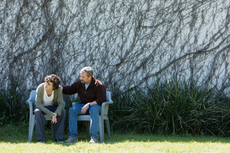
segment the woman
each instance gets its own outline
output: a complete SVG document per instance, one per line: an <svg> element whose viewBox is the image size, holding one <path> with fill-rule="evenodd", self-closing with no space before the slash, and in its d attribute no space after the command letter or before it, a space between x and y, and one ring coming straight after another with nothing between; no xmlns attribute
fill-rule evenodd
<svg viewBox="0 0 230 153"><path fill-rule="evenodd" d="M44 126L45 128L45 121L44 114L46 114L52 119L51 124L56 124L54 138L55 136L55 141L59 141L57 142L63 141L64 135L64 126L66 118L66 112L64 108L64 104L61 87L59 85L61 82L61 78L54 74L50 74L52 75L47 75L44 80L45 82L39 85L36 90L36 97L35 99L36 103L36 107L34 111L35 115L36 127L37 142L43 142L46 140L45 131Z"/></svg>

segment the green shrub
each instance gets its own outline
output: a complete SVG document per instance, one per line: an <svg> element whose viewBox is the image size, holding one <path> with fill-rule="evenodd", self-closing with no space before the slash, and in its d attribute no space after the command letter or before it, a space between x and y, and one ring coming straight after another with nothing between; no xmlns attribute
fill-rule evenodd
<svg viewBox="0 0 230 153"><path fill-rule="evenodd" d="M130 131L140 133L144 132L168 134L184 134L187 132L191 134L219 135L224 136L229 136L229 130L230 132L229 123L230 118L229 111L229 105L226 98L214 88L208 90L201 84L191 82L172 80L162 82L159 80L149 86L145 89L141 88L136 88L127 95L119 93L119 90L114 90L115 94L113 97L114 103L111 108L112 120L112 130L121 132Z"/></svg>
<svg viewBox="0 0 230 153"><path fill-rule="evenodd" d="M8 123L16 121L14 122L16 122L28 120L28 113L28 109L26 105L26 98L28 98L28 96L26 96L25 90L20 88L19 85L19 78L14 82L16 83L11 83L7 85L7 88L1 81L0 94L0 125L8 124Z"/></svg>
<svg viewBox="0 0 230 153"><path fill-rule="evenodd" d="M119 86L115 86L109 91L112 91L112 97L114 104L110 106L110 118L112 131L122 133L132 132L135 133L141 133L146 132L150 133L173 134L198 134L207 135L230 136L230 118L229 99L224 94L219 92L215 87L211 89L207 90L203 85L193 81L179 81L173 79L169 81L167 80L163 82L158 80L145 88L137 87L125 93L121 92ZM19 87L19 79L14 83L10 84L4 89L5 85L1 84L0 91L0 126L13 122L14 123L23 123L26 127L28 123L28 106L26 105L26 101L29 97L29 93L25 93L23 89ZM72 105L72 101L70 97L66 97L66 107L67 117L65 130L68 132L68 110ZM85 131L85 124L79 123L79 131ZM79 98L73 100L79 102Z"/></svg>
<svg viewBox="0 0 230 153"><path fill-rule="evenodd" d="M129 126L125 124L123 124L123 118L126 116L130 115L131 111L129 109L131 106L133 102L131 100L130 94L128 93L122 93L120 89L116 86L115 85L113 89L111 89L112 93L112 97L113 103L109 108L110 109L109 114L110 120L112 124L111 125L111 129L115 132L120 132L122 133L131 131L128 128Z"/></svg>

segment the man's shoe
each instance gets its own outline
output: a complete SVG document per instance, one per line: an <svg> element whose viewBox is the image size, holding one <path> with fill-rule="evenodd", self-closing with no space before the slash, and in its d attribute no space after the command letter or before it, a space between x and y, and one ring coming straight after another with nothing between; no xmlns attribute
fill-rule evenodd
<svg viewBox="0 0 230 153"><path fill-rule="evenodd" d="M90 138L92 139L88 142L91 143L98 143L98 139Z"/></svg>
<svg viewBox="0 0 230 153"><path fill-rule="evenodd" d="M45 141L43 140L38 140L37 143L43 143Z"/></svg>
<svg viewBox="0 0 230 153"><path fill-rule="evenodd" d="M55 142L59 143L63 143L63 139L56 139L55 137Z"/></svg>
<svg viewBox="0 0 230 153"><path fill-rule="evenodd" d="M78 138L69 137L65 142L66 143L74 143L78 142Z"/></svg>

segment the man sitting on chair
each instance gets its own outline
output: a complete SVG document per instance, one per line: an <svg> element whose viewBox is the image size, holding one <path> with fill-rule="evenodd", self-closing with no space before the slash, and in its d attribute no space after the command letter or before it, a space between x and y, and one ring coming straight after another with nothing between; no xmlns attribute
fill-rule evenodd
<svg viewBox="0 0 230 153"><path fill-rule="evenodd" d="M69 137L65 142L69 143L73 143L78 141L77 132L77 116L79 115L86 114L90 114L91 121L90 134L92 135L90 140L89 143L94 143L98 142L99 132L99 115L101 112L101 104L106 101L106 89L105 87L100 81L93 77L93 69L90 67L84 67L80 72L80 76L81 76L80 80L74 83L70 86L68 86L62 87L62 91L64 95L65 94L71 95L77 93L80 98L81 102L80 104L74 106L69 109Z"/></svg>

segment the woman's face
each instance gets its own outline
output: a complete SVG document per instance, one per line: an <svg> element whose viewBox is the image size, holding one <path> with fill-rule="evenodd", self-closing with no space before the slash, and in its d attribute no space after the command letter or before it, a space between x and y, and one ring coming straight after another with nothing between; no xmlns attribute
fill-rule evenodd
<svg viewBox="0 0 230 153"><path fill-rule="evenodd" d="M48 90L53 90L53 83L48 81L49 82L45 82L45 89Z"/></svg>

